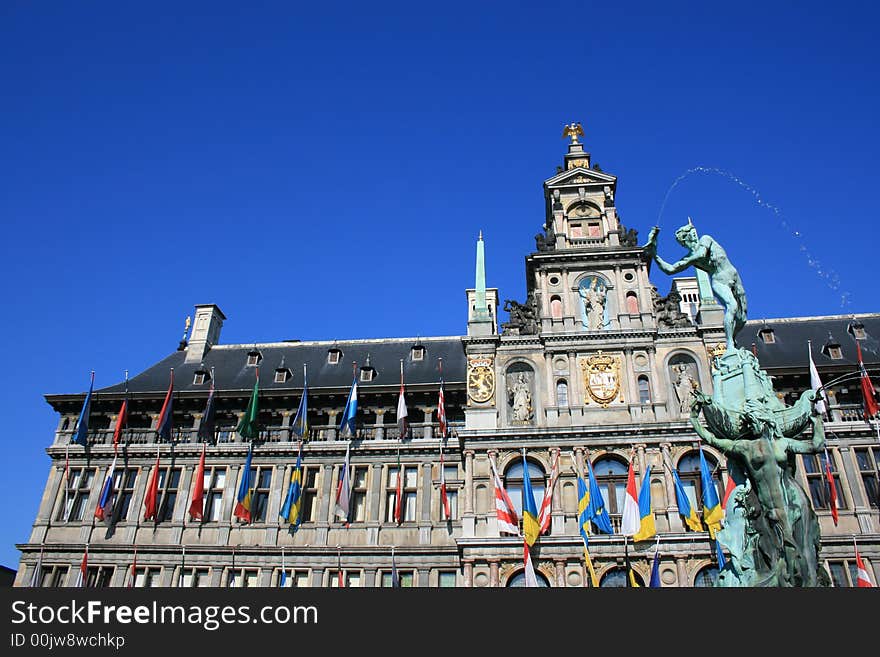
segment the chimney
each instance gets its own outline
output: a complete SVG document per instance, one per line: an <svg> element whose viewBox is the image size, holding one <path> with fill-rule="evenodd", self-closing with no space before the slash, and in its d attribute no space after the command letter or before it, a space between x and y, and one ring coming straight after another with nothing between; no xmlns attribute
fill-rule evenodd
<svg viewBox="0 0 880 657"><path fill-rule="evenodd" d="M226 318L218 306L211 304L195 305L195 318L191 335L186 351L185 363L200 363L212 346L218 343L223 322Z"/></svg>

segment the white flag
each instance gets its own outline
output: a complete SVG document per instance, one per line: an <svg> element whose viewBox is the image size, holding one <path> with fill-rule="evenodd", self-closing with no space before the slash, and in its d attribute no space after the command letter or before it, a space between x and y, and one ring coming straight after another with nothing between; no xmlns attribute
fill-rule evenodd
<svg viewBox="0 0 880 657"><path fill-rule="evenodd" d="M811 344L808 340L809 366L811 389L817 393L817 399L815 403L816 408L819 413L824 415L826 412L825 394L824 390L819 390L822 386L822 384L815 364L812 358Z"/></svg>

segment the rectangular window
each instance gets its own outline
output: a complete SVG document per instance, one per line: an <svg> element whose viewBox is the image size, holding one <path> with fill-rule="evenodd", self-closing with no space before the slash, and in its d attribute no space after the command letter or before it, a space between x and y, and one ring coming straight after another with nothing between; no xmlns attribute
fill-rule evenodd
<svg viewBox="0 0 880 657"><path fill-rule="evenodd" d="M87 568L87 582L86 586L89 588L105 588L109 587L115 568L112 566L92 566Z"/></svg>
<svg viewBox="0 0 880 657"><path fill-rule="evenodd" d="M825 454L803 454L802 461L812 502L815 509L830 509L830 492L825 473ZM846 502L835 464L835 460L832 455L830 462L832 475L834 479L837 493L837 505L840 510L846 508Z"/></svg>
<svg viewBox="0 0 880 657"><path fill-rule="evenodd" d="M418 471L417 466L401 466L403 471L402 507L401 514L401 521L416 521L416 506ZM388 469L388 482L386 492L386 522L395 522L395 513L397 502L398 467L394 466Z"/></svg>
<svg viewBox="0 0 880 657"><path fill-rule="evenodd" d="M205 381L206 376L206 372L196 372L194 375L193 385L203 385Z"/></svg>
<svg viewBox="0 0 880 657"><path fill-rule="evenodd" d="M361 577L359 571L342 571L342 575L344 582L344 586L347 588L356 588L361 587ZM332 588L339 588L339 571L334 570L329 572L329 586Z"/></svg>
<svg viewBox="0 0 880 657"><path fill-rule="evenodd" d="M287 379L287 374L288 374L287 370L276 370L274 382L277 383L285 383Z"/></svg>
<svg viewBox="0 0 880 657"><path fill-rule="evenodd" d="M210 568L205 568L187 567L180 569L177 581L177 586L186 588L195 587L207 587L211 586L210 577Z"/></svg>
<svg viewBox="0 0 880 657"><path fill-rule="evenodd" d="M251 502L250 506L251 522L265 522L272 476L273 466L255 466L250 469Z"/></svg>
<svg viewBox="0 0 880 657"><path fill-rule="evenodd" d="M138 470L134 468L114 471L113 493L114 497L112 503L112 507L115 520L119 521L128 519L128 514L134 493Z"/></svg>
<svg viewBox="0 0 880 657"><path fill-rule="evenodd" d="M579 238L583 237L583 229L582 224L578 223L570 223L569 227L570 229L570 238Z"/></svg>
<svg viewBox="0 0 880 657"><path fill-rule="evenodd" d="M370 368L362 368L360 371L360 381L365 382L369 382L373 380L374 369Z"/></svg>
<svg viewBox="0 0 880 657"><path fill-rule="evenodd" d="M177 497L181 473L181 468L162 468L159 472L158 488L162 491L162 495L157 516L157 522L170 521L172 520Z"/></svg>
<svg viewBox="0 0 880 657"><path fill-rule="evenodd" d="M161 586L161 576L162 568L157 566L145 567L136 568L133 585L137 588L152 588Z"/></svg>
<svg viewBox="0 0 880 657"><path fill-rule="evenodd" d="M401 587L413 587L414 577L413 571L404 571L398 570L398 576ZM386 588L392 588L392 571L382 572L381 581L381 587Z"/></svg>
<svg viewBox="0 0 880 657"><path fill-rule="evenodd" d="M364 522L366 517L367 481L367 466L354 466L351 481L351 494L350 498L351 508L351 513L350 517L352 522Z"/></svg>
<svg viewBox="0 0 880 657"><path fill-rule="evenodd" d="M602 236L601 227L599 222L590 222L587 224L588 230L588 236L592 238L597 238Z"/></svg>
<svg viewBox="0 0 880 657"><path fill-rule="evenodd" d="M61 521L70 522L82 521L95 474L95 468L70 468L66 488L66 495L62 499L57 519Z"/></svg>
<svg viewBox="0 0 880 657"><path fill-rule="evenodd" d="M204 475L204 501L203 521L220 521L222 509L222 498L225 486L226 474L227 469L224 467L206 468Z"/></svg>
<svg viewBox="0 0 880 657"><path fill-rule="evenodd" d="M860 474L869 505L876 508L880 506L880 470L880 447L862 447L860 448L854 448L854 451Z"/></svg>
<svg viewBox="0 0 880 657"><path fill-rule="evenodd" d="M303 522L315 522L319 506L316 502L318 493L317 482L319 467L306 467L304 470L302 500L302 516Z"/></svg>
<svg viewBox="0 0 880 657"><path fill-rule="evenodd" d="M843 560L827 561L833 584L836 587L857 587L857 566L854 558L851 560Z"/></svg>
<svg viewBox="0 0 880 657"><path fill-rule="evenodd" d="M459 518L458 509L458 490L449 489L447 485L447 498L449 505L449 509L450 515L449 520L456 520ZM447 518L443 517L443 512L441 509L441 519L446 520Z"/></svg>
<svg viewBox="0 0 880 657"><path fill-rule="evenodd" d="M438 587L443 588L454 588L456 585L456 571L438 571Z"/></svg>
<svg viewBox="0 0 880 657"><path fill-rule="evenodd" d="M307 570L298 570L286 569L286 577L283 586L285 588L306 588L310 586L309 573ZM276 574L276 582L278 586L282 586L281 581L281 572L279 568Z"/></svg>
<svg viewBox="0 0 880 657"><path fill-rule="evenodd" d="M259 569L236 568L227 570L227 587L234 588L255 588L259 586L259 577L260 573Z"/></svg>
<svg viewBox="0 0 880 657"><path fill-rule="evenodd" d="M65 565L43 565L40 581L42 587L59 587L64 586L69 572L69 566Z"/></svg>

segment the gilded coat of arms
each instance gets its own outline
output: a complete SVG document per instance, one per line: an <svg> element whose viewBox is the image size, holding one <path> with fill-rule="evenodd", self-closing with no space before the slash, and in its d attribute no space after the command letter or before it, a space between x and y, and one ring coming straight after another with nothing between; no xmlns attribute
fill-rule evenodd
<svg viewBox="0 0 880 657"><path fill-rule="evenodd" d="M485 403L490 401L494 398L495 388L495 375L493 358L489 357L473 357L468 360L467 390L469 399L473 402L478 403Z"/></svg>
<svg viewBox="0 0 880 657"><path fill-rule="evenodd" d="M620 363L619 358L599 353L580 361L581 367L583 373L584 387L587 393L585 397L585 404L589 404L591 399L606 408L620 393ZM623 401L622 394L619 401Z"/></svg>

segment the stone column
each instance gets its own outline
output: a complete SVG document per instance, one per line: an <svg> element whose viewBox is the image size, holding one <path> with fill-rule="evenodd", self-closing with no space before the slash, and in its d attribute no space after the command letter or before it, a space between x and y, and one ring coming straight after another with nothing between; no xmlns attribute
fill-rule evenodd
<svg viewBox="0 0 880 657"><path fill-rule="evenodd" d="M323 464L323 471L321 493L320 498L321 502L318 516L319 521L331 523L333 522L331 503L333 497L332 490L333 474L336 468L333 464Z"/></svg>
<svg viewBox="0 0 880 657"><path fill-rule="evenodd" d="M463 560L463 574L464 586L469 588L473 587L473 560Z"/></svg>
<svg viewBox="0 0 880 657"><path fill-rule="evenodd" d="M677 577L677 587L690 587L690 582L688 581L687 568L687 557L677 556L675 558Z"/></svg>
<svg viewBox="0 0 880 657"><path fill-rule="evenodd" d="M380 440L385 438L384 416L386 413L387 409L383 408L375 408L376 422L375 439Z"/></svg>
<svg viewBox="0 0 880 657"><path fill-rule="evenodd" d="M474 514L474 450L464 450L465 462L465 474L464 497L464 514L470 515Z"/></svg>
<svg viewBox="0 0 880 657"><path fill-rule="evenodd" d="M661 450L661 457L664 465L663 472L663 478L666 490L666 495L667 503L666 514L669 525L670 532L684 532L683 520L678 512L677 501L672 473L667 469L673 466L670 451L671 443L665 442L660 444Z"/></svg>
<svg viewBox="0 0 880 657"><path fill-rule="evenodd" d="M490 573L489 580L489 587L499 587L500 578L499 577L499 563L498 559L490 559L489 562Z"/></svg>
<svg viewBox="0 0 880 657"><path fill-rule="evenodd" d="M564 560L560 559L555 559L554 562L555 572L556 586L564 589L566 585L565 580L565 565Z"/></svg>
<svg viewBox="0 0 880 657"><path fill-rule="evenodd" d="M426 588L430 586L430 569L426 568L419 568L414 574L418 579L417 583L414 582L414 586L422 588Z"/></svg>

